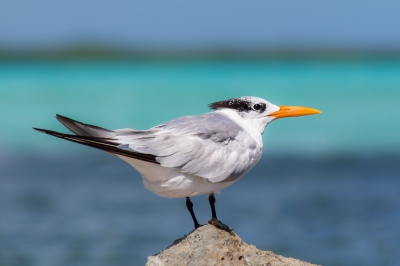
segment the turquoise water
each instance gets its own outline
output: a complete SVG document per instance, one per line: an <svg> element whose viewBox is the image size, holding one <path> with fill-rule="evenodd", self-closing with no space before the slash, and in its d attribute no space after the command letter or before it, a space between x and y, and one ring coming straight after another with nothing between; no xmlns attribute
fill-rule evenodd
<svg viewBox="0 0 400 266"><path fill-rule="evenodd" d="M272 153L340 154L345 153L391 153L400 151L400 108L398 102L400 98L400 61L380 60L338 61L309 60L277 61L233 61L177 61L155 62L120 61L0 62L0 117L1 125L0 146L3 152L16 152L22 149L26 152L71 152L71 145L47 137L31 130L31 126L60 130L64 130L53 117L58 113L85 122L112 129L128 127L144 129L183 115L191 115L208 112L207 104L219 100L246 95L259 96L279 105L304 105L320 109L324 114L317 116L279 120L268 127L265 133L265 148Z"/></svg>

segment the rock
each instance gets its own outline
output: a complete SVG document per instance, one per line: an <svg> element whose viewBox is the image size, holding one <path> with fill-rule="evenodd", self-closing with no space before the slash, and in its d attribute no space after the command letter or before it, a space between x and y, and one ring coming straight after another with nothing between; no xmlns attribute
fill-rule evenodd
<svg viewBox="0 0 400 266"><path fill-rule="evenodd" d="M253 245L246 244L234 231L230 233L226 231L218 229L211 225L204 225L181 238L176 240L168 247L159 253L149 257L146 266L184 265L191 265L195 266L210 265L233 266L240 265L287 266L291 265L296 266L307 266L316 265L291 258L287 258L277 255L270 251L263 251L258 249Z"/></svg>

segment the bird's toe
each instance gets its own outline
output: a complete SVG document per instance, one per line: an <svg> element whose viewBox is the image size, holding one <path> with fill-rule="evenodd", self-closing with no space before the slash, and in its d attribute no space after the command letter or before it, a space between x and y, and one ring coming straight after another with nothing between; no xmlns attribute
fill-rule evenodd
<svg viewBox="0 0 400 266"><path fill-rule="evenodd" d="M232 229L228 226L221 222L215 218L213 217L212 219L207 222L212 225L213 225L219 229L221 229L230 233L232 233Z"/></svg>

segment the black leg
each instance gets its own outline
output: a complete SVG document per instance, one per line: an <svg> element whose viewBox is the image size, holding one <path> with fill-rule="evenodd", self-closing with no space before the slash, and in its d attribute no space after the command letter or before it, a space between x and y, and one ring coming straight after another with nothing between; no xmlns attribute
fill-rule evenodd
<svg viewBox="0 0 400 266"><path fill-rule="evenodd" d="M197 228L201 226L198 222L194 213L193 208L193 203L191 202L189 197L186 197L186 204L187 208L189 211L191 215L194 222L195 229L196 228Z"/></svg>
<svg viewBox="0 0 400 266"><path fill-rule="evenodd" d="M212 217L210 221L208 221L208 223L213 225L218 228L224 230L228 232L230 232L232 231L229 227L218 220L217 217L215 207L215 199L214 194L210 194L209 197L209 201L211 208L212 213Z"/></svg>
<svg viewBox="0 0 400 266"><path fill-rule="evenodd" d="M215 200L216 202L214 194L210 194L209 197L209 201L211 208L212 214L212 218L215 218L217 221L217 217L215 207Z"/></svg>

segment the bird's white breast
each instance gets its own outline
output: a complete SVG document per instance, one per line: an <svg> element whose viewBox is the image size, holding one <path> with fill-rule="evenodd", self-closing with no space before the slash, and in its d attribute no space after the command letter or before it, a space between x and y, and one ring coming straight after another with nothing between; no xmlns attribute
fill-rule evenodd
<svg viewBox="0 0 400 266"><path fill-rule="evenodd" d="M193 175L180 172L179 169L164 167L158 164L151 163L123 156L117 155L120 158L128 163L141 173L143 180L144 186L149 190L160 196L171 198L178 198L195 196L204 194L207 195L212 193L216 193L234 183L236 181L228 182L213 183L205 179Z"/></svg>

